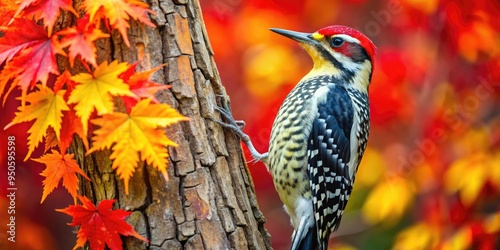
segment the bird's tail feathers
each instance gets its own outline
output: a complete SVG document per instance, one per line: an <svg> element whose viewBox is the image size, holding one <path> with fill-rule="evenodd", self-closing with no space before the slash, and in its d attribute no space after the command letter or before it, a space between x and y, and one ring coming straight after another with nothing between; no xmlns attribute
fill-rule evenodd
<svg viewBox="0 0 500 250"><path fill-rule="evenodd" d="M317 232L315 224L307 225L306 221L304 218L300 223L298 228L295 229L293 233L291 250L317 250L321 249L318 243Z"/></svg>

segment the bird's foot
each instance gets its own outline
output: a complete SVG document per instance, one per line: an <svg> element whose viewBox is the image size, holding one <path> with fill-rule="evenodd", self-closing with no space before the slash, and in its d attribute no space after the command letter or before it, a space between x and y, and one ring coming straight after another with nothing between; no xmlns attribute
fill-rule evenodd
<svg viewBox="0 0 500 250"><path fill-rule="evenodd" d="M242 131L246 123L242 120L235 120L232 114L229 104L227 100L224 99L220 102L222 102L222 107L215 107L215 111L216 109L221 115L226 122L222 121L214 120L213 121L219 124L223 127L231 130L232 131L242 140L245 138L250 138Z"/></svg>
<svg viewBox="0 0 500 250"><path fill-rule="evenodd" d="M268 153L262 154L256 150L251 141L250 137L242 131L243 127L245 126L245 122L241 120L235 120L232 114L229 104L227 100L223 98L221 102L221 107L214 107L221 115L226 122L222 121L214 120L213 121L219 124L223 127L228 129L235 133L240 139L248 148L251 154L254 159L253 161L265 161L267 157Z"/></svg>

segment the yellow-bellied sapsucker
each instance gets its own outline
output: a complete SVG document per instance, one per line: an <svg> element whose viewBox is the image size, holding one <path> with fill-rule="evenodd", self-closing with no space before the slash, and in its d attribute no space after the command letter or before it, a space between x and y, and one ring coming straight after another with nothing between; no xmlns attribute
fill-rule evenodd
<svg viewBox="0 0 500 250"><path fill-rule="evenodd" d="M297 41L313 59L314 67L287 96L280 109L272 127L269 152L261 154L254 148L249 137L241 131L241 126L233 119L228 106L218 110L229 122L222 125L235 131L248 147L253 157L264 162L272 175L274 184L295 229L292 238L292 249L327 249L330 234L337 229L353 187L356 172L366 147L370 128L368 90L372 74L375 46L365 35L350 27L336 25L323 28L313 33L303 33L279 29L270 30Z"/></svg>

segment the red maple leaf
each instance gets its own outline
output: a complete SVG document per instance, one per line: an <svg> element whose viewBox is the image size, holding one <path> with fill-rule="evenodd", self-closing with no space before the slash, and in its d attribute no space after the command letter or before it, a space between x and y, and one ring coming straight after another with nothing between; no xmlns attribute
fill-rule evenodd
<svg viewBox="0 0 500 250"><path fill-rule="evenodd" d="M132 213L121 209L112 210L112 205L117 200L104 200L99 203L97 207L85 196L77 196L83 205L73 205L63 209L56 209L56 211L64 213L73 217L73 222L68 224L71 226L80 226L77 236L77 243L73 249L84 246L88 240L90 243L90 248L95 250L104 249L106 244L111 250L122 250L122 242L119 235L128 236L133 236L141 240L148 242L148 240L136 232L124 219Z"/></svg>
<svg viewBox="0 0 500 250"><path fill-rule="evenodd" d="M50 73L59 75L56 58L56 52L65 56L65 52L57 46L57 42L54 37L49 37L43 28L32 21L23 19L16 19L13 25L5 32L5 36L0 39L0 64L7 62L4 68L0 73L4 76L0 80L0 93L2 93L6 85L12 80L10 91L16 86L20 87L22 91L22 103L25 104L25 97L29 88L33 88L39 80L43 86L46 86Z"/></svg>
<svg viewBox="0 0 500 250"><path fill-rule="evenodd" d="M15 55L25 48L34 45L41 43L49 38L48 37L44 29L32 21L24 19L16 19L11 26L10 26L4 31L5 35L0 38L0 65L7 60L8 62Z"/></svg>
<svg viewBox="0 0 500 250"><path fill-rule="evenodd" d="M61 152L65 152L70 145L73 139L73 135L76 134L81 138L84 145L87 151L89 149L89 145L87 137L84 131L83 125L81 121L77 115L74 109L74 105L71 105L69 111L63 112L63 117L61 126L59 146Z"/></svg>
<svg viewBox="0 0 500 250"><path fill-rule="evenodd" d="M48 34L50 35L55 24L60 14L60 8L71 12L76 15L77 15L76 11L72 8L72 0L24 0L20 3L19 8L14 16L18 16L22 11L24 16L33 16L35 20L44 20L44 25L48 30Z"/></svg>
<svg viewBox="0 0 500 250"><path fill-rule="evenodd" d="M71 65L73 67L75 58L79 56L85 61L91 64L95 67L97 67L96 56L96 49L94 41L101 38L109 37L109 34L105 34L99 29L93 23L89 24L89 15L86 15L77 21L77 25L63 30L56 34L64 36L60 44L62 48L69 46L69 53L68 57Z"/></svg>

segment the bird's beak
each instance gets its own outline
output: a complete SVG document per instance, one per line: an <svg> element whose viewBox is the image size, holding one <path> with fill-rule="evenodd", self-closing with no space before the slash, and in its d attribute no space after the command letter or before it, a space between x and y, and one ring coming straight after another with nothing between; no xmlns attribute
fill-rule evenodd
<svg viewBox="0 0 500 250"><path fill-rule="evenodd" d="M284 36L292 39L298 42L303 43L313 43L317 41L313 38L312 34L308 33L297 32L288 30L274 28L270 28L270 30L274 32Z"/></svg>

